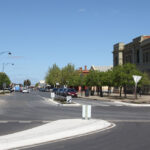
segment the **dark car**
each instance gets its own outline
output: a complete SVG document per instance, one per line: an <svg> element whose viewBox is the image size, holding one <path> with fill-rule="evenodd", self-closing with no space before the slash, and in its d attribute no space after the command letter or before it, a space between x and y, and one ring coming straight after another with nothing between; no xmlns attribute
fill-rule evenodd
<svg viewBox="0 0 150 150"><path fill-rule="evenodd" d="M8 93L12 93L14 90L11 88L5 88L4 91Z"/></svg>
<svg viewBox="0 0 150 150"><path fill-rule="evenodd" d="M53 88L52 93L53 91L56 95L58 88Z"/></svg>
<svg viewBox="0 0 150 150"><path fill-rule="evenodd" d="M39 88L39 91L44 92L45 92L45 88Z"/></svg>
<svg viewBox="0 0 150 150"><path fill-rule="evenodd" d="M77 91L75 89L69 88L68 88L65 93L65 96L68 96L77 97Z"/></svg>
<svg viewBox="0 0 150 150"><path fill-rule="evenodd" d="M63 88L58 88L57 92L55 93L58 95L62 95L63 93Z"/></svg>

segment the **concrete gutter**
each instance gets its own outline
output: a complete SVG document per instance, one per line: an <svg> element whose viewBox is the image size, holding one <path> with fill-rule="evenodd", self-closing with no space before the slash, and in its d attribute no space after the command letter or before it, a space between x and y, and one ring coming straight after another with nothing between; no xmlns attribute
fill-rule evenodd
<svg viewBox="0 0 150 150"><path fill-rule="evenodd" d="M34 128L8 135L2 136L0 136L0 150L6 150L11 149L24 147L39 144L46 142L50 142L59 140L73 137L80 136L87 134L104 130L114 127L115 125L103 120L96 120L90 119L92 120L73 119L67 119L63 120L60 120L45 124Z"/></svg>

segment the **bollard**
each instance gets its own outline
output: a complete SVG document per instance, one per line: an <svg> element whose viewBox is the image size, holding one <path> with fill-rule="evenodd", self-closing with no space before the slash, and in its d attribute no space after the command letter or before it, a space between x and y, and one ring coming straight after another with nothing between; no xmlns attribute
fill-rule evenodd
<svg viewBox="0 0 150 150"><path fill-rule="evenodd" d="M55 97L55 93L53 92L52 92L50 94L51 99L55 100L54 99Z"/></svg>
<svg viewBox="0 0 150 150"><path fill-rule="evenodd" d="M86 120L90 119L91 117L91 105L82 105L82 118Z"/></svg>

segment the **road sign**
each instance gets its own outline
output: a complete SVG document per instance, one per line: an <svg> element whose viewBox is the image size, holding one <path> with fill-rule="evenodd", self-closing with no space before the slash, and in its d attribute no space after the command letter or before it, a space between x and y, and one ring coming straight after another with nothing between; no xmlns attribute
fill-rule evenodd
<svg viewBox="0 0 150 150"><path fill-rule="evenodd" d="M137 83L141 80L142 76L134 75L133 74L133 78L135 83L135 90L134 95L135 93L135 99L137 99Z"/></svg>
<svg viewBox="0 0 150 150"><path fill-rule="evenodd" d="M71 103L72 101L72 96L67 96L66 99L67 103Z"/></svg>
<svg viewBox="0 0 150 150"><path fill-rule="evenodd" d="M134 81L136 84L141 80L142 76L134 75L133 76Z"/></svg>

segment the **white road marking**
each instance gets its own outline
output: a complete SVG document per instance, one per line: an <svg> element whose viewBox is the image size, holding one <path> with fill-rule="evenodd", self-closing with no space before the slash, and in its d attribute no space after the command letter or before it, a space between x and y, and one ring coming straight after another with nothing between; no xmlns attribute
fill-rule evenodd
<svg viewBox="0 0 150 150"><path fill-rule="evenodd" d="M23 123L21 124L25 123L23 124L28 123L49 123L52 121L46 120L0 120L0 123Z"/></svg>

